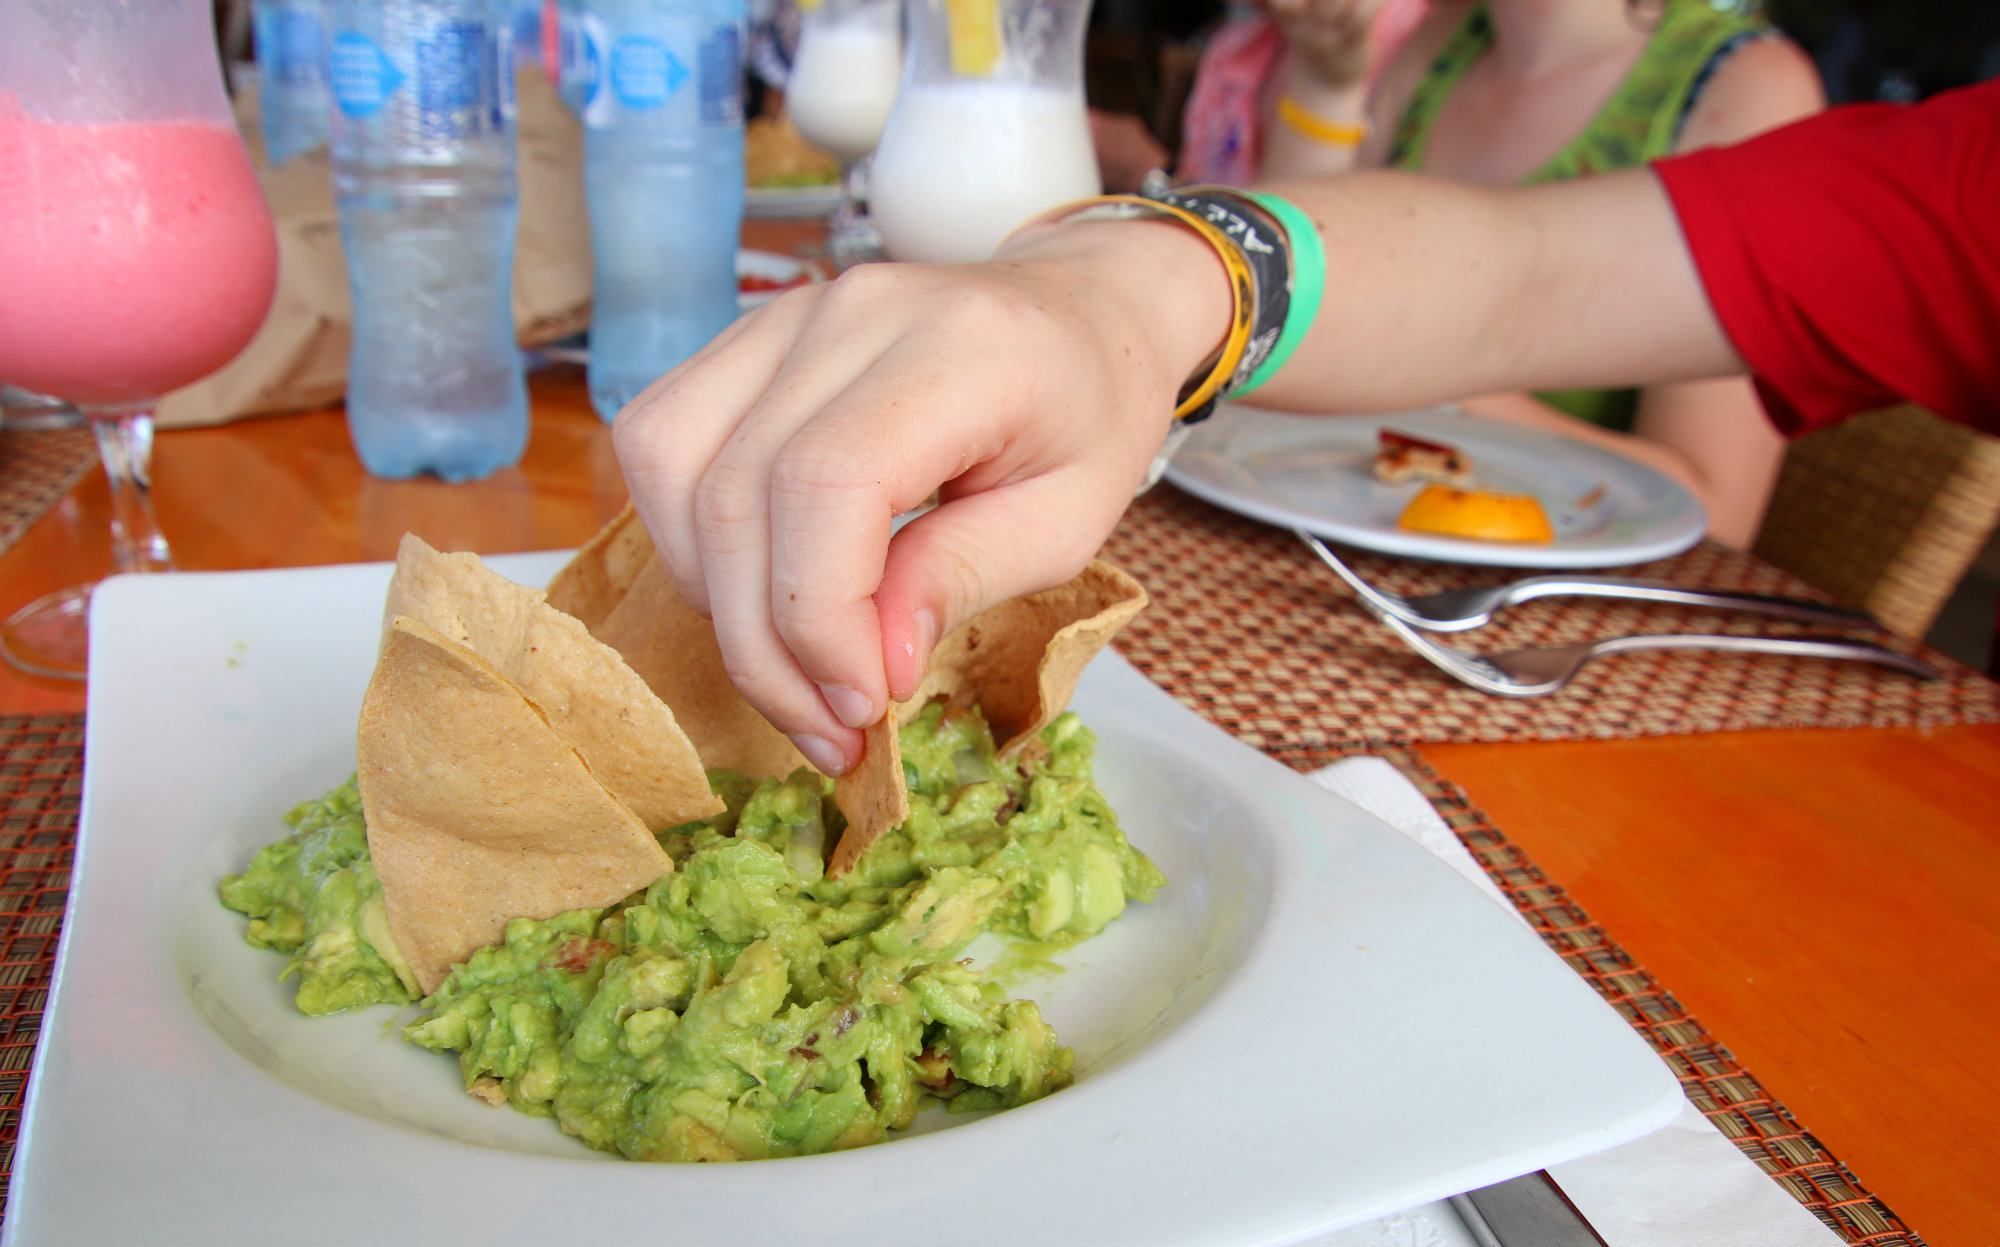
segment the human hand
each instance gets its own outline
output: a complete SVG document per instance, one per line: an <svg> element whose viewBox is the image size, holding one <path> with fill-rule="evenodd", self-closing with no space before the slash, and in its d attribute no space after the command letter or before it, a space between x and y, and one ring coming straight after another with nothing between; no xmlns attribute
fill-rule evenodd
<svg viewBox="0 0 2000 1247"><path fill-rule="evenodd" d="M1325 88L1352 88L1366 80L1374 55L1372 28L1385 0L1266 0L1268 9L1285 34L1295 70L1306 74L1316 84Z"/></svg>
<svg viewBox="0 0 2000 1247"><path fill-rule="evenodd" d="M981 608L1067 580L1089 561L1133 494L1166 431L1178 388L1224 336L1230 287L1207 244L1174 224L1140 222L1061 225L1028 232L992 263L960 266L864 264L834 282L793 291L736 324L621 411L614 428L617 451L637 507L683 595L712 616L731 681L823 771L838 775L860 758L862 729L916 689L935 641ZM891 521L936 493L941 503L891 537Z"/></svg>

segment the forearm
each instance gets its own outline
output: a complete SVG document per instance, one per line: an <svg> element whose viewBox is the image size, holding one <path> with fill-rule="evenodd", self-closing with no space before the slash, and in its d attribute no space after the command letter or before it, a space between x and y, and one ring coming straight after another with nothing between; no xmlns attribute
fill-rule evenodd
<svg viewBox="0 0 2000 1247"><path fill-rule="evenodd" d="M1663 193L1649 173L1616 174L1526 190L1478 188L1395 173L1372 173L1272 187L1318 223L1326 254L1324 298L1310 332L1290 360L1250 401L1283 409L1326 412L1383 410L1504 391L1628 385L1737 373L1743 367L1714 318ZM1229 306L1227 279L1207 243L1190 231L1157 222L1085 222L1036 227L1002 248L1001 260L1045 259L1094 276L1102 288L1091 298L1096 314L1139 325L1139 340L1161 344L1161 366L1193 366L1226 332Z"/></svg>
<svg viewBox="0 0 2000 1247"><path fill-rule="evenodd" d="M1381 171L1273 187L1318 223L1326 251L1325 298L1310 333L1286 367L1252 399L1259 404L1303 411L1349 411L1400 407L1496 391L1634 384L1735 373L1743 368L1713 316L1665 195L1649 172L1638 171L1531 189L1487 189Z"/></svg>

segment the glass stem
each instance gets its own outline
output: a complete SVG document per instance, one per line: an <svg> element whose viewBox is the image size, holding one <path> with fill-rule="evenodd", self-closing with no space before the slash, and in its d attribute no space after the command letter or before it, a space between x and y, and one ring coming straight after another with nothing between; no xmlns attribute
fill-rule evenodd
<svg viewBox="0 0 2000 1247"><path fill-rule="evenodd" d="M158 526L152 503L151 461L154 429L153 412L151 407L91 413L91 423L110 488L112 550L117 570L126 573L152 573L172 570L171 551Z"/></svg>
<svg viewBox="0 0 2000 1247"><path fill-rule="evenodd" d="M842 203L829 223L828 253L842 269L862 260L880 258L881 242L879 234L866 214L867 187L872 157L865 156L844 166L842 182Z"/></svg>

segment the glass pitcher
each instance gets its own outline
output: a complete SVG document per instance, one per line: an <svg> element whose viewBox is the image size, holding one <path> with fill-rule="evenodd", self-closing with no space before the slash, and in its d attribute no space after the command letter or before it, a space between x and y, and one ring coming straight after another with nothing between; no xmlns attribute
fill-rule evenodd
<svg viewBox="0 0 2000 1247"><path fill-rule="evenodd" d="M937 262L982 261L1020 223L1050 207L1099 193L1101 186L1083 94L1083 44L1090 0L904 0L906 31L903 78L869 177L870 210L891 258Z"/></svg>
<svg viewBox="0 0 2000 1247"><path fill-rule="evenodd" d="M72 402L90 418L111 486L113 555L120 571L162 571L172 564L149 503L153 405L160 395L216 371L247 344L265 317L275 288L276 242L268 211L225 97L208 0L6 0L0 7L0 146L7 184L0 198L0 379ZM0 651L17 666L40 673L79 676L83 668L88 585L51 593L15 613L0 630Z"/></svg>

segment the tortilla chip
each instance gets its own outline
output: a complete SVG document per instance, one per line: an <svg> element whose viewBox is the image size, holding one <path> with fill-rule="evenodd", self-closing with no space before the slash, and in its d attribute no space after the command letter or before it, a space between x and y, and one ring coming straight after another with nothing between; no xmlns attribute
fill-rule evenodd
<svg viewBox="0 0 2000 1247"><path fill-rule="evenodd" d="M594 632L624 598L642 569L657 558L656 550L630 502L624 509L577 551L576 555L549 581L545 597L550 606L581 621Z"/></svg>
<svg viewBox="0 0 2000 1247"><path fill-rule="evenodd" d="M661 700L676 708L705 766L732 770L754 778L783 777L807 762L786 736L743 699L729 679L711 621L688 604L656 557L641 571L624 600L596 632L600 640L619 652Z"/></svg>
<svg viewBox="0 0 2000 1247"><path fill-rule="evenodd" d="M582 620L596 639L616 651L659 699L672 708L705 767L732 770L753 778L784 777L807 762L790 741L742 698L728 678L711 622L686 602L668 574L645 529L630 506L587 543L549 584L549 604Z"/></svg>
<svg viewBox="0 0 2000 1247"><path fill-rule="evenodd" d="M672 871L672 862L642 822L598 781L576 748L553 728L527 696L492 663L419 621L401 617L392 622L363 704L357 742L357 771L371 857L381 880L391 933L426 994L438 988L452 965L502 938L507 923L517 917L546 918L569 910L610 905Z"/></svg>
<svg viewBox="0 0 2000 1247"><path fill-rule="evenodd" d="M385 624L403 615L420 621L494 665L534 703L553 729L578 750L596 778L649 828L662 829L717 814L725 807L710 789L698 754L672 712L614 650L597 641L579 621L546 605L542 594L496 574L471 553L441 554L413 535L404 536L385 606Z"/></svg>
<svg viewBox="0 0 2000 1247"><path fill-rule="evenodd" d="M835 800L848 824L828 861L827 874L830 878L845 874L884 831L901 824L909 818L910 806L895 724L887 716L864 732L865 753L859 765L835 781Z"/></svg>
<svg viewBox="0 0 2000 1247"><path fill-rule="evenodd" d="M916 695L898 708L905 721L936 697L981 708L1004 757L1010 756L1061 714L1074 692L1083 670L1108 641L1148 604L1148 594L1134 578L1106 561L1095 560L1072 581L989 608L943 638L932 655L926 676Z"/></svg>
<svg viewBox="0 0 2000 1247"><path fill-rule="evenodd" d="M917 694L867 732L864 761L836 783L835 797L847 823L830 862L828 876L842 875L882 833L908 817L907 789L894 729L935 698L981 707L1005 758L1013 755L1063 712L1087 663L1148 603L1146 592L1135 579L1107 562L1093 561L1083 573L1064 584L992 607L952 631L937 645Z"/></svg>

